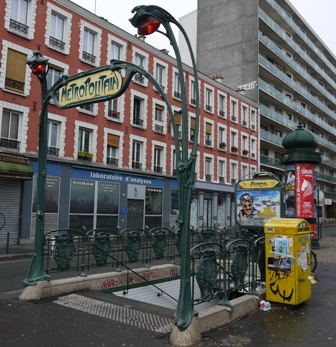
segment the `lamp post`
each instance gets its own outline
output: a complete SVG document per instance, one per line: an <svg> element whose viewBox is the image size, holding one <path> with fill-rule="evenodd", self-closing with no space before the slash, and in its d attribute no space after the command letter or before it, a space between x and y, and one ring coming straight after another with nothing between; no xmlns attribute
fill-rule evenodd
<svg viewBox="0 0 336 347"><path fill-rule="evenodd" d="M37 189L36 220L36 224L34 246L34 252L31 264L28 272L23 282L26 285L34 285L41 280L49 280L50 276L45 273L44 266L43 250L44 236L44 221L45 199L46 172L47 158L47 132L48 110L48 99L47 82L46 77L49 69L48 58L42 57L39 51L33 51L33 57L27 59L26 63L31 69L33 74L37 76L41 84L42 100L42 105L39 122L38 153L38 166Z"/></svg>
<svg viewBox="0 0 336 347"><path fill-rule="evenodd" d="M133 26L137 28L140 35L149 35L157 31L168 38L175 54L181 86L181 96L182 108L181 112L182 126L182 142L181 151L178 139L177 127L173 125L175 144L179 205L179 214L177 220L181 234L181 276L179 297L176 311L174 317L174 322L180 330L184 330L188 328L192 319L196 314L193 309L191 293L190 250L190 213L193 181L194 182L198 138L199 120L199 93L198 76L194 57L189 39L185 31L178 21L162 8L152 5L147 6L137 6L132 11L134 15L130 20ZM182 61L176 40L173 31L171 27L171 23L175 24L183 34L187 44L191 58L195 81L196 97L196 121L194 141L190 157L188 157L188 127L186 89ZM165 28L165 32L158 30L161 25ZM170 120L174 123L174 119Z"/></svg>

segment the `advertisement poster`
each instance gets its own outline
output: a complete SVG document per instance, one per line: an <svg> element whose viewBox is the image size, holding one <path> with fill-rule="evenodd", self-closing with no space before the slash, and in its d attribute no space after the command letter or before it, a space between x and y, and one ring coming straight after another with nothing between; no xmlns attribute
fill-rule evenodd
<svg viewBox="0 0 336 347"><path fill-rule="evenodd" d="M281 195L280 190L271 189L259 190L254 190L244 190L237 192L236 196L237 198L236 205L237 203L237 221L241 224L245 226L257 226L262 227L269 220L276 217L279 218L281 217Z"/></svg>
<svg viewBox="0 0 336 347"><path fill-rule="evenodd" d="M314 165L309 163L297 163L296 166L296 217L301 218L314 218Z"/></svg>
<svg viewBox="0 0 336 347"><path fill-rule="evenodd" d="M295 195L296 190L295 177L296 172L295 169L295 165L290 165L286 167L286 171L285 192L285 217L290 218L295 218L296 216L296 193Z"/></svg>

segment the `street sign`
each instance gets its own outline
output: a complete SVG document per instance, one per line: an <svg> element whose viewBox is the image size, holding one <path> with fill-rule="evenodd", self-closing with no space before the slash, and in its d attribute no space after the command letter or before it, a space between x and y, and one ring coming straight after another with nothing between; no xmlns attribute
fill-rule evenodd
<svg viewBox="0 0 336 347"><path fill-rule="evenodd" d="M67 79L66 84L59 89L52 97L57 106L61 108L66 108L80 105L82 104L108 100L118 93L122 87L122 77L119 71L113 71L108 68L103 70L99 69L93 69L84 73L80 73Z"/></svg>

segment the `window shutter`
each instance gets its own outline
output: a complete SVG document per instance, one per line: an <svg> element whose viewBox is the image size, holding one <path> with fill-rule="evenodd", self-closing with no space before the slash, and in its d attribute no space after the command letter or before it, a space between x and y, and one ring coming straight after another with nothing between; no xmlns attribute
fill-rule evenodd
<svg viewBox="0 0 336 347"><path fill-rule="evenodd" d="M24 89L25 76L26 68L26 62L27 56L24 54L17 51L11 50L13 49L8 49L7 61L6 70L6 88L12 90L17 91L22 93Z"/></svg>
<svg viewBox="0 0 336 347"><path fill-rule="evenodd" d="M207 134L211 134L212 132L212 124L210 123L206 123L206 132Z"/></svg>
<svg viewBox="0 0 336 347"><path fill-rule="evenodd" d="M119 136L111 134L108 134L108 136L107 145L113 147L119 147Z"/></svg>
<svg viewBox="0 0 336 347"><path fill-rule="evenodd" d="M190 121L190 128L194 130L196 129L196 119L195 118L191 118Z"/></svg>

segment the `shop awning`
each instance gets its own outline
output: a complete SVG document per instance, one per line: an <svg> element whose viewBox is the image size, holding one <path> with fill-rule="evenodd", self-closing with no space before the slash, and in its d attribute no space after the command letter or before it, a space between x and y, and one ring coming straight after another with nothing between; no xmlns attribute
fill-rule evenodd
<svg viewBox="0 0 336 347"><path fill-rule="evenodd" d="M15 163L3 161L0 161L0 177L9 177L23 179L31 179L34 172L33 170L29 165L25 164Z"/></svg>

